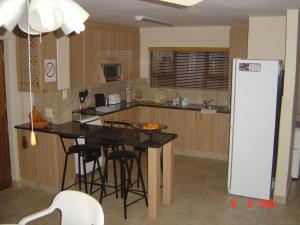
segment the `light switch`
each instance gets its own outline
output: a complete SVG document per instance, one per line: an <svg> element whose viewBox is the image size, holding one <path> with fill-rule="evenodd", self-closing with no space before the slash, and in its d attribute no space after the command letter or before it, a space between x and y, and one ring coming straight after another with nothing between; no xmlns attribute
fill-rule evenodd
<svg viewBox="0 0 300 225"><path fill-rule="evenodd" d="M53 112L52 108L45 108L45 116L48 118L53 118Z"/></svg>
<svg viewBox="0 0 300 225"><path fill-rule="evenodd" d="M68 98L68 94L67 90L63 90L62 95L62 99L64 100Z"/></svg>

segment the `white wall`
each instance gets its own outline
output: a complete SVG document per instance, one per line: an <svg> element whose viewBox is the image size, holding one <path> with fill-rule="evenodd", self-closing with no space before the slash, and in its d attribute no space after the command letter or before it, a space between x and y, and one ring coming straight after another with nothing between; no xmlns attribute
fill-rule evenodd
<svg viewBox="0 0 300 225"><path fill-rule="evenodd" d="M154 28L140 28L140 78L148 78L150 69L149 68L150 59L149 58L149 47L229 47L229 40L230 26L204 26L200 27L188 27Z"/></svg>
<svg viewBox="0 0 300 225"><path fill-rule="evenodd" d="M280 17L249 17L249 24L248 47L248 58L251 59L285 59L285 50L286 28L286 19L285 15Z"/></svg>
<svg viewBox="0 0 300 225"><path fill-rule="evenodd" d="M22 123L27 120L29 109L29 97L28 93L18 92L17 85L16 57L16 51L15 38L13 34L6 32L4 36L0 36L0 39L4 40L5 70L6 93L7 111L8 124L9 140L10 153L12 173L12 180L20 180L19 168L18 151L17 136L16 129L13 127L16 125Z"/></svg>
<svg viewBox="0 0 300 225"><path fill-rule="evenodd" d="M298 30L298 10L287 10L287 17L249 17L249 24L248 51L248 58L257 59L280 59L284 60L285 66L284 89L284 94L282 100L280 123L279 136L278 156L275 183L275 189L274 194L279 202L285 203L287 197L290 180L290 175L291 157L293 138L293 131L295 123L295 98L297 66L297 52Z"/></svg>
<svg viewBox="0 0 300 225"><path fill-rule="evenodd" d="M291 159L293 148L293 144L295 121L295 112L296 107L295 102L297 86L298 64L297 46L298 38L298 10L287 10L286 29L286 40L285 63L284 93L282 101L281 116L280 127L279 140L278 155L276 175L275 184L275 190L274 194L281 199L287 200L286 199L288 192L291 179Z"/></svg>

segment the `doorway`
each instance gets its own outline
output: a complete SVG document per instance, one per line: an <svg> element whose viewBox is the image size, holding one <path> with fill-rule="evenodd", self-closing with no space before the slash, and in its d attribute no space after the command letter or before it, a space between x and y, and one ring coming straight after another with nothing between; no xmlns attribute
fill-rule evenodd
<svg viewBox="0 0 300 225"><path fill-rule="evenodd" d="M7 112L6 105L5 84L4 60L4 44L3 40L0 40L0 190L2 190L11 186L12 184L11 172L10 159L9 145L8 136Z"/></svg>

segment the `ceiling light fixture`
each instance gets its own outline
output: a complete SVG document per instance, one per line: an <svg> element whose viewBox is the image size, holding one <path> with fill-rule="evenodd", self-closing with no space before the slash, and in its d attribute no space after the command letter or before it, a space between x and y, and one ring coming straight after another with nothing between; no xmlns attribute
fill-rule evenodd
<svg viewBox="0 0 300 225"><path fill-rule="evenodd" d="M187 7L192 6L201 2L203 0L160 0L161 2L165 2L173 4L187 6Z"/></svg>
<svg viewBox="0 0 300 225"><path fill-rule="evenodd" d="M169 23L158 19L145 16L140 15L136 15L138 16L135 16L135 19L138 21L145 21L149 22L156 23L169 26L174 26L174 24Z"/></svg>
<svg viewBox="0 0 300 225"><path fill-rule="evenodd" d="M89 14L76 3L72 0L5 0L1 0L0 7L0 27L2 26L11 32L18 23L21 30L27 33L32 34L39 34L49 32L62 28L62 29L66 35L74 31L77 33L79 33L85 29L84 22L89 18ZM26 1L29 6L27 13L26 6ZM29 24L29 30L27 27Z"/></svg>

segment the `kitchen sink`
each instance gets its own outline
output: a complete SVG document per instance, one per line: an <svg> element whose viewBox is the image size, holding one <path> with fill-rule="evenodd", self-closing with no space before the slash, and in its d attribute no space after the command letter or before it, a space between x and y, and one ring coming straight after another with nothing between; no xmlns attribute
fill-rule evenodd
<svg viewBox="0 0 300 225"><path fill-rule="evenodd" d="M104 106L96 107L96 111L102 113L100 112L105 113L116 111L120 109L120 104L116 104L114 105Z"/></svg>
<svg viewBox="0 0 300 225"><path fill-rule="evenodd" d="M201 112L204 113L216 113L218 110L215 108L201 108Z"/></svg>

